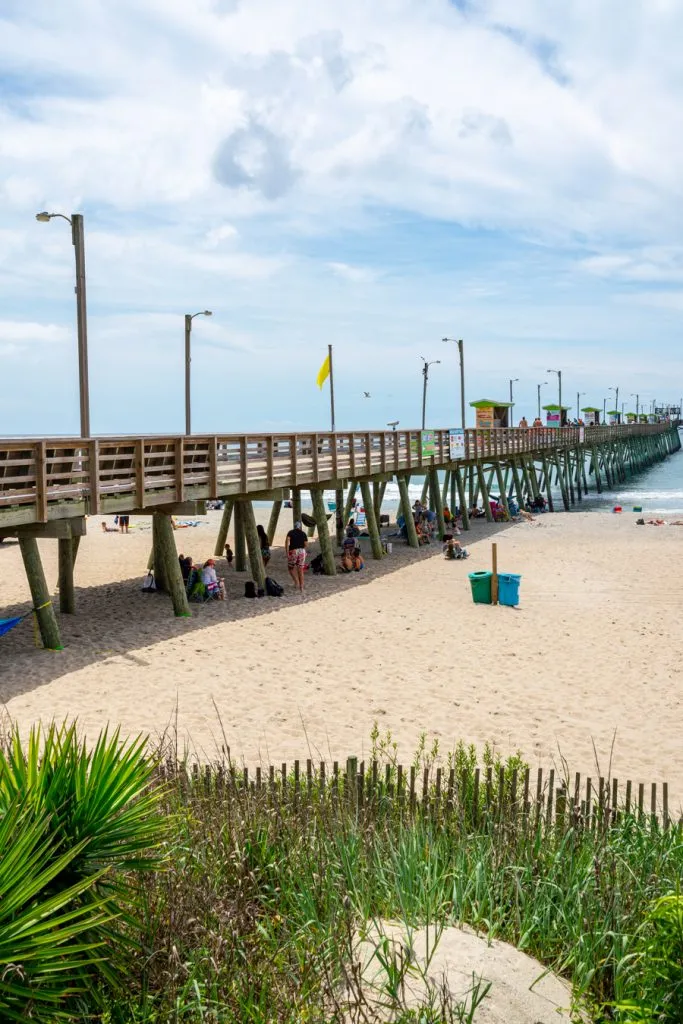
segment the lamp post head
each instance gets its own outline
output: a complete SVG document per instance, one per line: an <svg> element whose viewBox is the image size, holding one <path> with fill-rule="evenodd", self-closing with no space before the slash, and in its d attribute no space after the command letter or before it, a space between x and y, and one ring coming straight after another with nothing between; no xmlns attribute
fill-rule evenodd
<svg viewBox="0 0 683 1024"><path fill-rule="evenodd" d="M213 316L212 311L208 310L204 310L206 311L203 311L203 315L208 316Z"/></svg>
<svg viewBox="0 0 683 1024"><path fill-rule="evenodd" d="M43 211L36 214L35 216L37 221L42 222L50 222L51 216L47 211Z"/></svg>

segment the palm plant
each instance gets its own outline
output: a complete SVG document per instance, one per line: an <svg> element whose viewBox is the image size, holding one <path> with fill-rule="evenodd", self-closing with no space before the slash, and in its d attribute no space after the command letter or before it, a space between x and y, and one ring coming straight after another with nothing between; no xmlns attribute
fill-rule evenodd
<svg viewBox="0 0 683 1024"><path fill-rule="evenodd" d="M131 946L130 932L136 925L140 908L132 873L152 869L160 864L160 850L171 821L158 816L161 788L151 786L155 765L146 752L143 738L121 743L118 729L110 736L105 729L92 748L78 738L75 726L52 726L42 735L40 728L33 729L25 746L15 728L5 750L0 752L0 823L10 842L14 808L21 807L22 831L18 837L32 853L23 859L26 868L34 866L33 884L21 883L22 857L15 852L8 858L0 857L0 893L10 893L8 919L0 918L0 973L7 970L15 988L19 977L25 980L16 991L44 992L48 997L87 989L97 997L102 983L118 989L124 976L125 957ZM11 948L12 924L15 914L43 922L39 946ZM53 982L56 975L63 975L55 990Z"/></svg>

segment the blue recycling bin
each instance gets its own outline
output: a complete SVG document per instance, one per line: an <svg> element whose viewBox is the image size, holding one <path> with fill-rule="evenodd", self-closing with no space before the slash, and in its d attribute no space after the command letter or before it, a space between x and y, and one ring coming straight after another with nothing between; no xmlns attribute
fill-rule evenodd
<svg viewBox="0 0 683 1024"><path fill-rule="evenodd" d="M516 607L519 603L519 592L521 575L509 573L498 573L498 598L499 604Z"/></svg>

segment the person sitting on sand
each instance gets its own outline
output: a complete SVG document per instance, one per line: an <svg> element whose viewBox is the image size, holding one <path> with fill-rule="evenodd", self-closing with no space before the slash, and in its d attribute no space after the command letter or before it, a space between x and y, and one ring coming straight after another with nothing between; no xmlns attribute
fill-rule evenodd
<svg viewBox="0 0 683 1024"><path fill-rule="evenodd" d="M270 546L267 535L264 528L261 524L257 524L257 530L264 567L267 565L271 557L271 553Z"/></svg>
<svg viewBox="0 0 683 1024"><path fill-rule="evenodd" d="M191 557L187 557L181 553L178 557L179 562L183 579L186 585L193 567L193 561Z"/></svg>
<svg viewBox="0 0 683 1024"><path fill-rule="evenodd" d="M356 538L348 536L343 539L342 544L342 555L351 554L356 546Z"/></svg>
<svg viewBox="0 0 683 1024"><path fill-rule="evenodd" d="M446 559L461 559L469 557L468 553L464 547L450 534L445 534L444 537L443 554Z"/></svg>
<svg viewBox="0 0 683 1024"><path fill-rule="evenodd" d="M210 558L204 564L202 571L202 581L210 597L221 601L225 600L225 589L223 580L218 578L216 572L214 559Z"/></svg>
<svg viewBox="0 0 683 1024"><path fill-rule="evenodd" d="M117 534L118 530L117 526L109 527L104 520L101 524L102 531L106 533L113 532Z"/></svg>
<svg viewBox="0 0 683 1024"><path fill-rule="evenodd" d="M443 511L443 516L445 525L449 525L454 518L454 517L450 510L448 506L444 506Z"/></svg>
<svg viewBox="0 0 683 1024"><path fill-rule="evenodd" d="M418 544L422 545L426 545L430 544L430 539L428 527L422 517L420 517L416 522L415 526L418 539Z"/></svg>
<svg viewBox="0 0 683 1024"><path fill-rule="evenodd" d="M340 565L340 572L345 573L349 573L353 571L353 549L348 547L343 550Z"/></svg>
<svg viewBox="0 0 683 1024"><path fill-rule="evenodd" d="M361 571L364 567L364 561L362 556L362 552L360 547L356 547L353 552L352 558L354 571Z"/></svg>

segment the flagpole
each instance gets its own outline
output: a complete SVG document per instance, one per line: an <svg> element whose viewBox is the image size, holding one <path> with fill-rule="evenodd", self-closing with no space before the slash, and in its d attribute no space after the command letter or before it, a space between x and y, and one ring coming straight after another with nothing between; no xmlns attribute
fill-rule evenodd
<svg viewBox="0 0 683 1024"><path fill-rule="evenodd" d="M332 345L329 343L328 348L329 367L330 385L331 418L331 432L335 433L335 415L334 392L333 363Z"/></svg>

